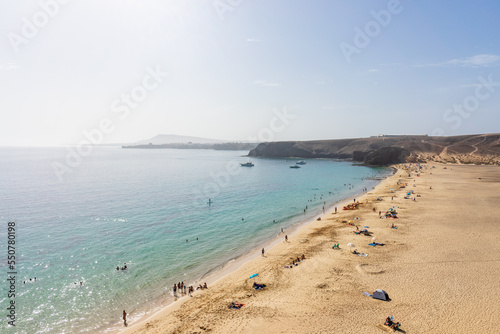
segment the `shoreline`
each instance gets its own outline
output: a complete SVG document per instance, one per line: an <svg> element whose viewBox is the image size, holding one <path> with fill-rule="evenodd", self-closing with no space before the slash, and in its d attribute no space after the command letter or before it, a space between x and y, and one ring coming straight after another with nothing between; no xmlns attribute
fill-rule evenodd
<svg viewBox="0 0 500 334"><path fill-rule="evenodd" d="M339 215L342 211L343 206L353 202L353 199L360 199L382 183L396 174L397 170L393 165L388 167L392 172L383 179L370 179L364 180L373 182L372 187L365 192L357 193L332 204L322 212L295 224L286 229L270 239L249 250L245 253L217 267L202 275L200 279L192 283L194 288L197 284L206 282L209 287L215 284L219 281L229 276L252 261L261 257L259 249L263 248L270 251L281 242L284 235L292 237L308 226L316 222L318 218L322 218L334 214L335 207L337 206ZM107 333L125 334L134 333L138 328L149 320L156 319L157 317L167 315L181 307L184 303L190 300L188 294L170 302L166 305L155 311L150 314L144 315L135 323L124 328L121 324L107 329ZM195 296L204 291L195 290L192 295Z"/></svg>
<svg viewBox="0 0 500 334"><path fill-rule="evenodd" d="M413 172L399 170L362 196L359 211L341 211L336 216L326 212L322 219L306 225L289 235L289 242L276 243L263 257L258 256L230 274L219 279L216 284L184 301L124 330L123 333L202 333L211 331L217 333L314 333L331 332L332 328L339 332L373 333L384 332L379 326L389 314L402 323L402 330L409 333L469 333L473 332L492 333L500 326L500 295L497 282L500 274L500 245L497 240L500 224L494 219L500 212L496 204L500 201L500 169L496 166L474 166L431 163L418 176ZM372 247L368 245L371 238L353 233L354 227L343 223L349 220L368 228L385 247ZM379 301L366 297L362 292L373 293L377 288L388 291L390 301ZM378 212L396 206L399 219L380 219ZM292 269L282 268L293 258L305 254L308 259ZM346 245L353 241L360 253L368 253L367 257L355 256ZM246 305L235 311L226 306L235 300ZM252 282L267 284L267 288L261 291L252 290ZM416 191L409 200L402 197L412 190ZM249 279L249 274L260 273L256 280ZM334 243L340 243L340 250L332 249ZM391 230L391 222L399 228ZM401 182L408 185L400 190Z"/></svg>

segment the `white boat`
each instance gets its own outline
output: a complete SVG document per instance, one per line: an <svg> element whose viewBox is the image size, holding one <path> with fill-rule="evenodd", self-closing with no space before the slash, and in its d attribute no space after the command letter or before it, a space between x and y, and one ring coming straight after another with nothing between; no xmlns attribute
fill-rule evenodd
<svg viewBox="0 0 500 334"><path fill-rule="evenodd" d="M241 163L239 164L243 167L252 167L255 165L251 162L246 162L248 163Z"/></svg>
<svg viewBox="0 0 500 334"><path fill-rule="evenodd" d="M296 169L301 168L300 166L296 165L292 165L288 167Z"/></svg>
<svg viewBox="0 0 500 334"><path fill-rule="evenodd" d="M304 165L307 163L303 160L301 160L295 163L298 165Z"/></svg>

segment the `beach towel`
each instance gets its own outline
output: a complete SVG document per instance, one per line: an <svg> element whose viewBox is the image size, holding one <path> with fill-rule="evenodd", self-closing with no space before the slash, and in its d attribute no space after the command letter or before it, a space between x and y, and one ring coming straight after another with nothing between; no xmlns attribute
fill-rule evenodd
<svg viewBox="0 0 500 334"><path fill-rule="evenodd" d="M239 309L245 305L246 304L236 303L239 305L235 305L235 303L231 303L231 305L229 305L229 308L235 309Z"/></svg>
<svg viewBox="0 0 500 334"><path fill-rule="evenodd" d="M367 292L363 292L364 295L368 297L372 297L372 295Z"/></svg>
<svg viewBox="0 0 500 334"><path fill-rule="evenodd" d="M355 255L357 255L362 257L366 257L369 255L366 253L359 253Z"/></svg>
<svg viewBox="0 0 500 334"><path fill-rule="evenodd" d="M390 327L386 326L383 324L378 324L377 327L379 327L379 328L389 332L392 332L393 331Z"/></svg>
<svg viewBox="0 0 500 334"><path fill-rule="evenodd" d="M253 278L254 277L258 276L258 274L254 274L250 276L249 279Z"/></svg>

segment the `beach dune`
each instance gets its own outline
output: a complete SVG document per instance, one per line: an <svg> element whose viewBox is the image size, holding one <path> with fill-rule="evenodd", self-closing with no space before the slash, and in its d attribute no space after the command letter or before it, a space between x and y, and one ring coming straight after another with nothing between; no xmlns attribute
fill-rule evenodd
<svg viewBox="0 0 500 334"><path fill-rule="evenodd" d="M320 221L313 221L266 251L265 256L258 256L217 281L206 290L194 292L193 297L184 297L162 311L147 319L126 329L125 333L384 333L380 326L389 314L402 323L401 328L406 333L497 333L500 326L500 243L498 239L500 228L500 168L496 166L483 166L428 164L421 171L420 176L400 167L394 175L381 182L375 189L358 198L360 209L325 214ZM391 301L381 301L366 296L363 292L371 294L377 289L384 289L389 295ZM398 219L380 219L379 212L397 206ZM308 258L292 268L283 268L303 253ZM356 227L348 224L349 220L360 229L367 225L371 236L354 233ZM245 304L241 309L229 309L228 304L236 301ZM357 256L351 252L348 243L353 243L358 252L369 256ZM263 290L255 290L251 287L254 282L267 284ZM369 246L374 236L383 246ZM413 191L409 199L403 198L408 191ZM339 242L340 249L331 248ZM254 273L260 274L249 280Z"/></svg>

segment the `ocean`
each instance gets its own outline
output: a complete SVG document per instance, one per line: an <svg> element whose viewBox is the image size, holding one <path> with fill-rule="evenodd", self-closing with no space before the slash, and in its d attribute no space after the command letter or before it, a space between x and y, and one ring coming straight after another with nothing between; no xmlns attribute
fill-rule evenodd
<svg viewBox="0 0 500 334"><path fill-rule="evenodd" d="M361 193L363 188L371 189L377 181L364 179L374 176L382 176L391 174L389 169L354 166L349 162L324 159L310 160L299 169L288 168L298 160L252 158L255 167L242 167L238 164L248 162L247 151L182 150L168 149L122 149L118 147L94 147L92 153L70 168L59 179L53 168L54 162L65 164L68 147L36 148L4 148L0 149L0 270L1 275L0 298L2 317L7 316L9 303L14 299L16 308L16 327L1 333L58 333L105 332L121 324L122 310L127 310L129 324L173 301L171 287L179 281L189 284L201 281L209 274L275 237L280 231L312 218L339 201ZM8 259L8 222L15 222L15 265L10 269ZM10 296L11 284L7 279L13 269L15 273L15 297ZM127 270L115 270L126 265Z"/></svg>

